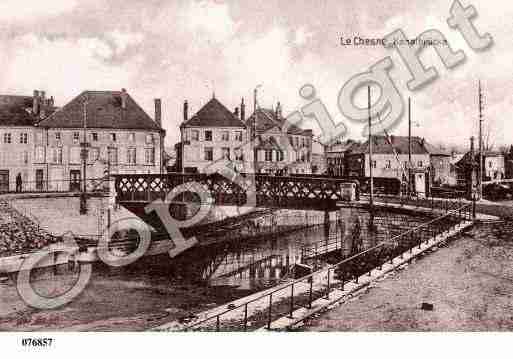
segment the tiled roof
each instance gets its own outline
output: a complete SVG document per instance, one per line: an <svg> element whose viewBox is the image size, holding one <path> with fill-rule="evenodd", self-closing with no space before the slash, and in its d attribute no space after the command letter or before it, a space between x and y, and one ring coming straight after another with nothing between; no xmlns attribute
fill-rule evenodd
<svg viewBox="0 0 513 359"><path fill-rule="evenodd" d="M0 95L0 126L32 126L40 120L37 116L32 115L33 98L29 96L22 96Z"/></svg>
<svg viewBox="0 0 513 359"><path fill-rule="evenodd" d="M467 166L471 164L471 155L470 151L466 153L465 153L461 158L455 165L459 167L463 167ZM485 151L487 152L483 152L483 158L490 157L494 157L503 156L503 154L499 152L489 151ZM476 152L474 153L475 163L479 163L479 154L480 153Z"/></svg>
<svg viewBox="0 0 513 359"><path fill-rule="evenodd" d="M234 127L245 128L245 124L239 119L229 110L215 98L213 98L205 105L193 116L187 121L180 126L182 127Z"/></svg>
<svg viewBox="0 0 513 359"><path fill-rule="evenodd" d="M397 154L407 154L409 150L408 136L390 136L390 143L385 136L372 136L373 144L373 153L380 154L394 154L394 148ZM411 153L414 154L430 154L428 148L433 146L426 146L427 142L425 140L418 137L412 137L411 140L412 148ZM349 152L354 153L368 153L369 151L368 140L364 144L356 144L349 149Z"/></svg>
<svg viewBox="0 0 513 359"><path fill-rule="evenodd" d="M84 127L84 104L86 100L87 116L86 127L91 128L139 129L146 130L162 130L158 124L132 99L130 95L126 94L126 109L122 109L122 91L84 91L61 109L55 112L46 119L40 122L38 126L44 127L65 128L80 128Z"/></svg>
<svg viewBox="0 0 513 359"><path fill-rule="evenodd" d="M275 111L269 109L261 108L256 110L257 120L257 132L264 132L268 131L274 127L277 127L281 130L286 121L286 119L280 116L277 116ZM287 130L287 134L308 136L312 136L313 134L311 129L302 129L294 125L290 124ZM255 112L245 121L248 128L252 128L255 118Z"/></svg>
<svg viewBox="0 0 513 359"><path fill-rule="evenodd" d="M259 141L258 145L255 149L264 150L270 150L272 149L277 150L281 150L281 148L274 137L270 137L262 140L260 136L259 137Z"/></svg>

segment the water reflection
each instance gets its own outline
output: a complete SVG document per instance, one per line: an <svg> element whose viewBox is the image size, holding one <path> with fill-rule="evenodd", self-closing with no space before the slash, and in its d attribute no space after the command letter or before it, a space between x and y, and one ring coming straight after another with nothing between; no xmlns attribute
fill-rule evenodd
<svg viewBox="0 0 513 359"><path fill-rule="evenodd" d="M289 233L284 233L273 236L257 236L250 239L240 237L236 239L217 244L194 248L178 259L181 264L177 263L176 267L182 277L203 282L208 285L216 286L225 285L234 286L243 289L253 289L272 285L291 277L293 265L306 262L302 248L338 239L341 243L340 257L346 257L367 249L425 221L425 217L420 217L382 212L375 215L374 224L374 229L369 228L369 213L363 210L348 209L338 212L331 213L329 230L321 225ZM274 216L274 219L258 219L261 227L273 228L273 223L279 222L285 224L282 218ZM317 218L322 218L323 213L315 212Z"/></svg>

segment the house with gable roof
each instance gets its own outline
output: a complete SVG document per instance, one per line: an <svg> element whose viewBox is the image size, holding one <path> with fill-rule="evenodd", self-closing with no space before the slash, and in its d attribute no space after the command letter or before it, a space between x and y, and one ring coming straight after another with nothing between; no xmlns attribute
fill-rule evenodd
<svg viewBox="0 0 513 359"><path fill-rule="evenodd" d="M85 178L87 189L93 189L104 177L107 170L112 174L155 174L163 172L163 159L165 131L162 127L161 108L161 99L155 99L155 119L151 118L124 89L120 91L85 91L43 120L36 124L34 140L35 155L34 166L41 167L48 191L81 191ZM87 148L85 174L82 156L83 146Z"/></svg>
<svg viewBox="0 0 513 359"><path fill-rule="evenodd" d="M302 129L295 125L286 123L286 119L282 115L282 108L280 103L278 102L276 109L258 108L245 122L248 129L255 136L255 146L257 163L256 168L257 172L274 174L278 173L299 174L312 174L312 150L313 132L309 129Z"/></svg>
<svg viewBox="0 0 513 359"><path fill-rule="evenodd" d="M44 91L35 90L33 96L5 95L0 95L0 192L12 192L16 190L17 178L21 179L21 191L35 191L44 189L44 168L33 165L34 159L35 125L52 113L55 109L53 97L47 98Z"/></svg>
<svg viewBox="0 0 513 359"><path fill-rule="evenodd" d="M224 166L241 173L251 172L252 159L245 121L245 105L243 99L240 107L232 111L228 110L214 95L202 108L189 118L187 100L184 104L183 122L180 126L181 141L176 147L178 167L177 171L206 173L214 171Z"/></svg>

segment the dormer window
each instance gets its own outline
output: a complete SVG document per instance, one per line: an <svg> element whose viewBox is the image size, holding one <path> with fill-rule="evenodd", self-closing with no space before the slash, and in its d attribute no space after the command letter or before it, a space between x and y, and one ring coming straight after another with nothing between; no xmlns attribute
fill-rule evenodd
<svg viewBox="0 0 513 359"><path fill-rule="evenodd" d="M56 141L60 141L61 139L61 133L59 132L55 132L55 139Z"/></svg>

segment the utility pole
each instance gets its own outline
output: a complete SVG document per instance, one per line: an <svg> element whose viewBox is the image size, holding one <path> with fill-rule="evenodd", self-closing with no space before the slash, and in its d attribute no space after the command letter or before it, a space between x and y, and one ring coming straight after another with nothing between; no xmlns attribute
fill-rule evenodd
<svg viewBox="0 0 513 359"><path fill-rule="evenodd" d="M482 137L483 111L483 96L482 92L481 83L479 79L478 89L479 105L479 167L478 190L478 198L481 199L483 194L483 189L482 185L483 177L483 141Z"/></svg>
<svg viewBox="0 0 513 359"><path fill-rule="evenodd" d="M368 129L369 155L369 163L370 185L370 194L369 198L370 214L370 219L369 228L373 229L374 216L373 205L374 201L373 194L374 187L373 178L373 171L372 148L372 132L371 103L371 89L368 85L368 125L369 131Z"/></svg>
<svg viewBox="0 0 513 359"><path fill-rule="evenodd" d="M88 152L87 133L87 111L88 99L86 96L83 106L83 140L81 146L81 153L82 167L83 177L82 190L80 198L80 214L87 214L87 207L86 198L87 186L86 182L87 178L86 173Z"/></svg>
<svg viewBox="0 0 513 359"><path fill-rule="evenodd" d="M411 99L409 96L408 101L408 170L407 172L408 176L407 180L408 190L408 196L410 196L412 191L411 174L412 164L412 153L411 132Z"/></svg>
<svg viewBox="0 0 513 359"><path fill-rule="evenodd" d="M254 168L253 170L256 176L257 170L257 166L258 158L256 138L257 138L257 123L258 117L257 113L258 105L257 98L258 88L262 87L260 85L259 85L255 87L254 92L254 117L252 129L252 142L253 146L254 162Z"/></svg>

